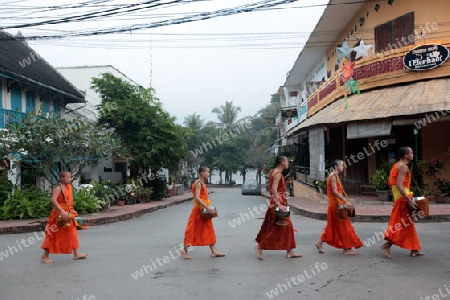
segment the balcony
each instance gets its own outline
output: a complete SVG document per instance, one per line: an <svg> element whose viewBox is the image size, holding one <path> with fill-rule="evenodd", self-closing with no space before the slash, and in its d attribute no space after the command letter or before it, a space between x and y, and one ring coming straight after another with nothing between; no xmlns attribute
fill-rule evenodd
<svg viewBox="0 0 450 300"><path fill-rule="evenodd" d="M423 71L412 71L407 69L403 64L403 56L411 49L419 45L413 45L393 50L386 54L379 54L357 61L354 68L353 78L358 81L358 86L362 92L377 88L410 83L437 78L441 78L450 76L450 60L439 67L431 70ZM342 80L342 69L339 69L313 93L307 98L308 114L309 118L326 106L338 99L344 97L344 83ZM440 44L450 49L450 39L438 41L430 41L426 44Z"/></svg>
<svg viewBox="0 0 450 300"><path fill-rule="evenodd" d="M6 126L16 122L20 122L26 115L26 113L19 112L5 109L0 109L0 129L2 129L6 128Z"/></svg>

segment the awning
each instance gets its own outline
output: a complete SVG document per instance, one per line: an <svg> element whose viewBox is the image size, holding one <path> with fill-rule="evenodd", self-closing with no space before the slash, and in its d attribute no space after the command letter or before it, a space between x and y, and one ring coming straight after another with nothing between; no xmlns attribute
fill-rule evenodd
<svg viewBox="0 0 450 300"><path fill-rule="evenodd" d="M406 85L388 87L369 91L347 97L347 99L342 98L332 103L304 121L292 129L287 135L295 134L299 129L328 124L337 124L347 122L372 120L403 116L413 116L438 111L447 111L450 115L450 78L442 78L418 82ZM349 107L345 108L346 100Z"/></svg>
<svg viewBox="0 0 450 300"><path fill-rule="evenodd" d="M373 137L381 136L390 135L391 130L392 126L392 121L376 121L374 122L355 122L347 124L347 139L355 139Z"/></svg>

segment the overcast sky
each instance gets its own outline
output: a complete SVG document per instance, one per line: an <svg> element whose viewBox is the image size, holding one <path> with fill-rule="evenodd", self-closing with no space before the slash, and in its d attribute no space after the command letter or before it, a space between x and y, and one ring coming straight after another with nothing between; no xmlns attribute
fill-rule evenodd
<svg viewBox="0 0 450 300"><path fill-rule="evenodd" d="M152 85L167 111L181 124L186 116L197 113L207 121L218 121L212 110L230 100L242 109L239 118L253 115L270 102L270 95L276 93L279 86L284 84L286 73L291 69L309 34L314 28L323 12L327 0L301 0L281 7L291 8L251 12L188 23L134 31L123 34L112 34L99 36L29 41L30 46L55 67L93 65L112 65L145 88ZM157 10L137 12L133 14L84 21L41 26L20 29L24 35L60 34L68 31L93 30L137 24L146 24L185 16L186 12L198 12L213 11L259 1L210 0L162 8ZM82 14L101 7L68 10L62 9L41 12L36 12L43 2L39 0L0 0L0 17L2 26L29 23L78 13ZM117 1L87 0L83 1L45 1L45 6L98 1L106 5L144 2L139 0ZM19 30L11 27L8 32L15 34ZM105 10L113 6L105 6Z"/></svg>

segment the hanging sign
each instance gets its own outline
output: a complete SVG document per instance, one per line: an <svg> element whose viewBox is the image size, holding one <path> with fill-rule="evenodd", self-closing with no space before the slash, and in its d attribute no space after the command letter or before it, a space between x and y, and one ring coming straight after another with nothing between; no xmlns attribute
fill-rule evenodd
<svg viewBox="0 0 450 300"><path fill-rule="evenodd" d="M288 109L282 109L281 114L282 112L282 117L284 118L288 118L297 117L298 115L297 108L292 108Z"/></svg>
<svg viewBox="0 0 450 300"><path fill-rule="evenodd" d="M406 68L413 70L427 70L435 68L443 64L448 59L449 55L449 50L445 46L436 44L426 44L414 48L407 52L404 57L403 62Z"/></svg>

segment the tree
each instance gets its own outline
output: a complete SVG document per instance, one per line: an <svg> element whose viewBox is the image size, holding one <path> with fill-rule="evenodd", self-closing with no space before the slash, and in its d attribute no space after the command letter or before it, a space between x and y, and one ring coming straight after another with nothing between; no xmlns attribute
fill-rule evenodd
<svg viewBox="0 0 450 300"><path fill-rule="evenodd" d="M98 78L92 79L92 86L102 97L100 108L99 124L103 124L114 130L122 142L127 148L132 158L132 163L137 165L140 170L145 171L151 168L154 173L162 168L174 167L188 155L187 143L191 134L189 130L175 123L175 118L164 110L160 101L154 94L153 90L135 86L109 73L104 73ZM113 111L106 109L113 102L117 108Z"/></svg>
<svg viewBox="0 0 450 300"><path fill-rule="evenodd" d="M0 137L3 153L24 164L29 164L36 173L42 175L50 182L56 182L60 170L70 170L74 179L78 178L83 168L100 159L112 157L114 151L119 148L118 140L114 138L112 132L89 122L79 119L69 120L63 119L58 115L52 115L48 116L41 112L37 113L33 111L28 113L21 121L10 124Z"/></svg>
<svg viewBox="0 0 450 300"><path fill-rule="evenodd" d="M239 108L234 106L232 101L228 102L226 100L225 104L215 108L211 111L216 114L217 114L219 121L223 124L225 129L229 128L234 124L237 119L238 114L241 110L240 106Z"/></svg>
<svg viewBox="0 0 450 300"><path fill-rule="evenodd" d="M191 133L191 137L188 142L189 155L186 159L186 166L189 171L190 177L192 177L192 173L194 173L198 166L204 161L204 157L199 155L198 149L202 146L202 142L206 140L207 136L204 130L204 120L200 118L200 116L195 113L184 118L184 125L189 129Z"/></svg>

